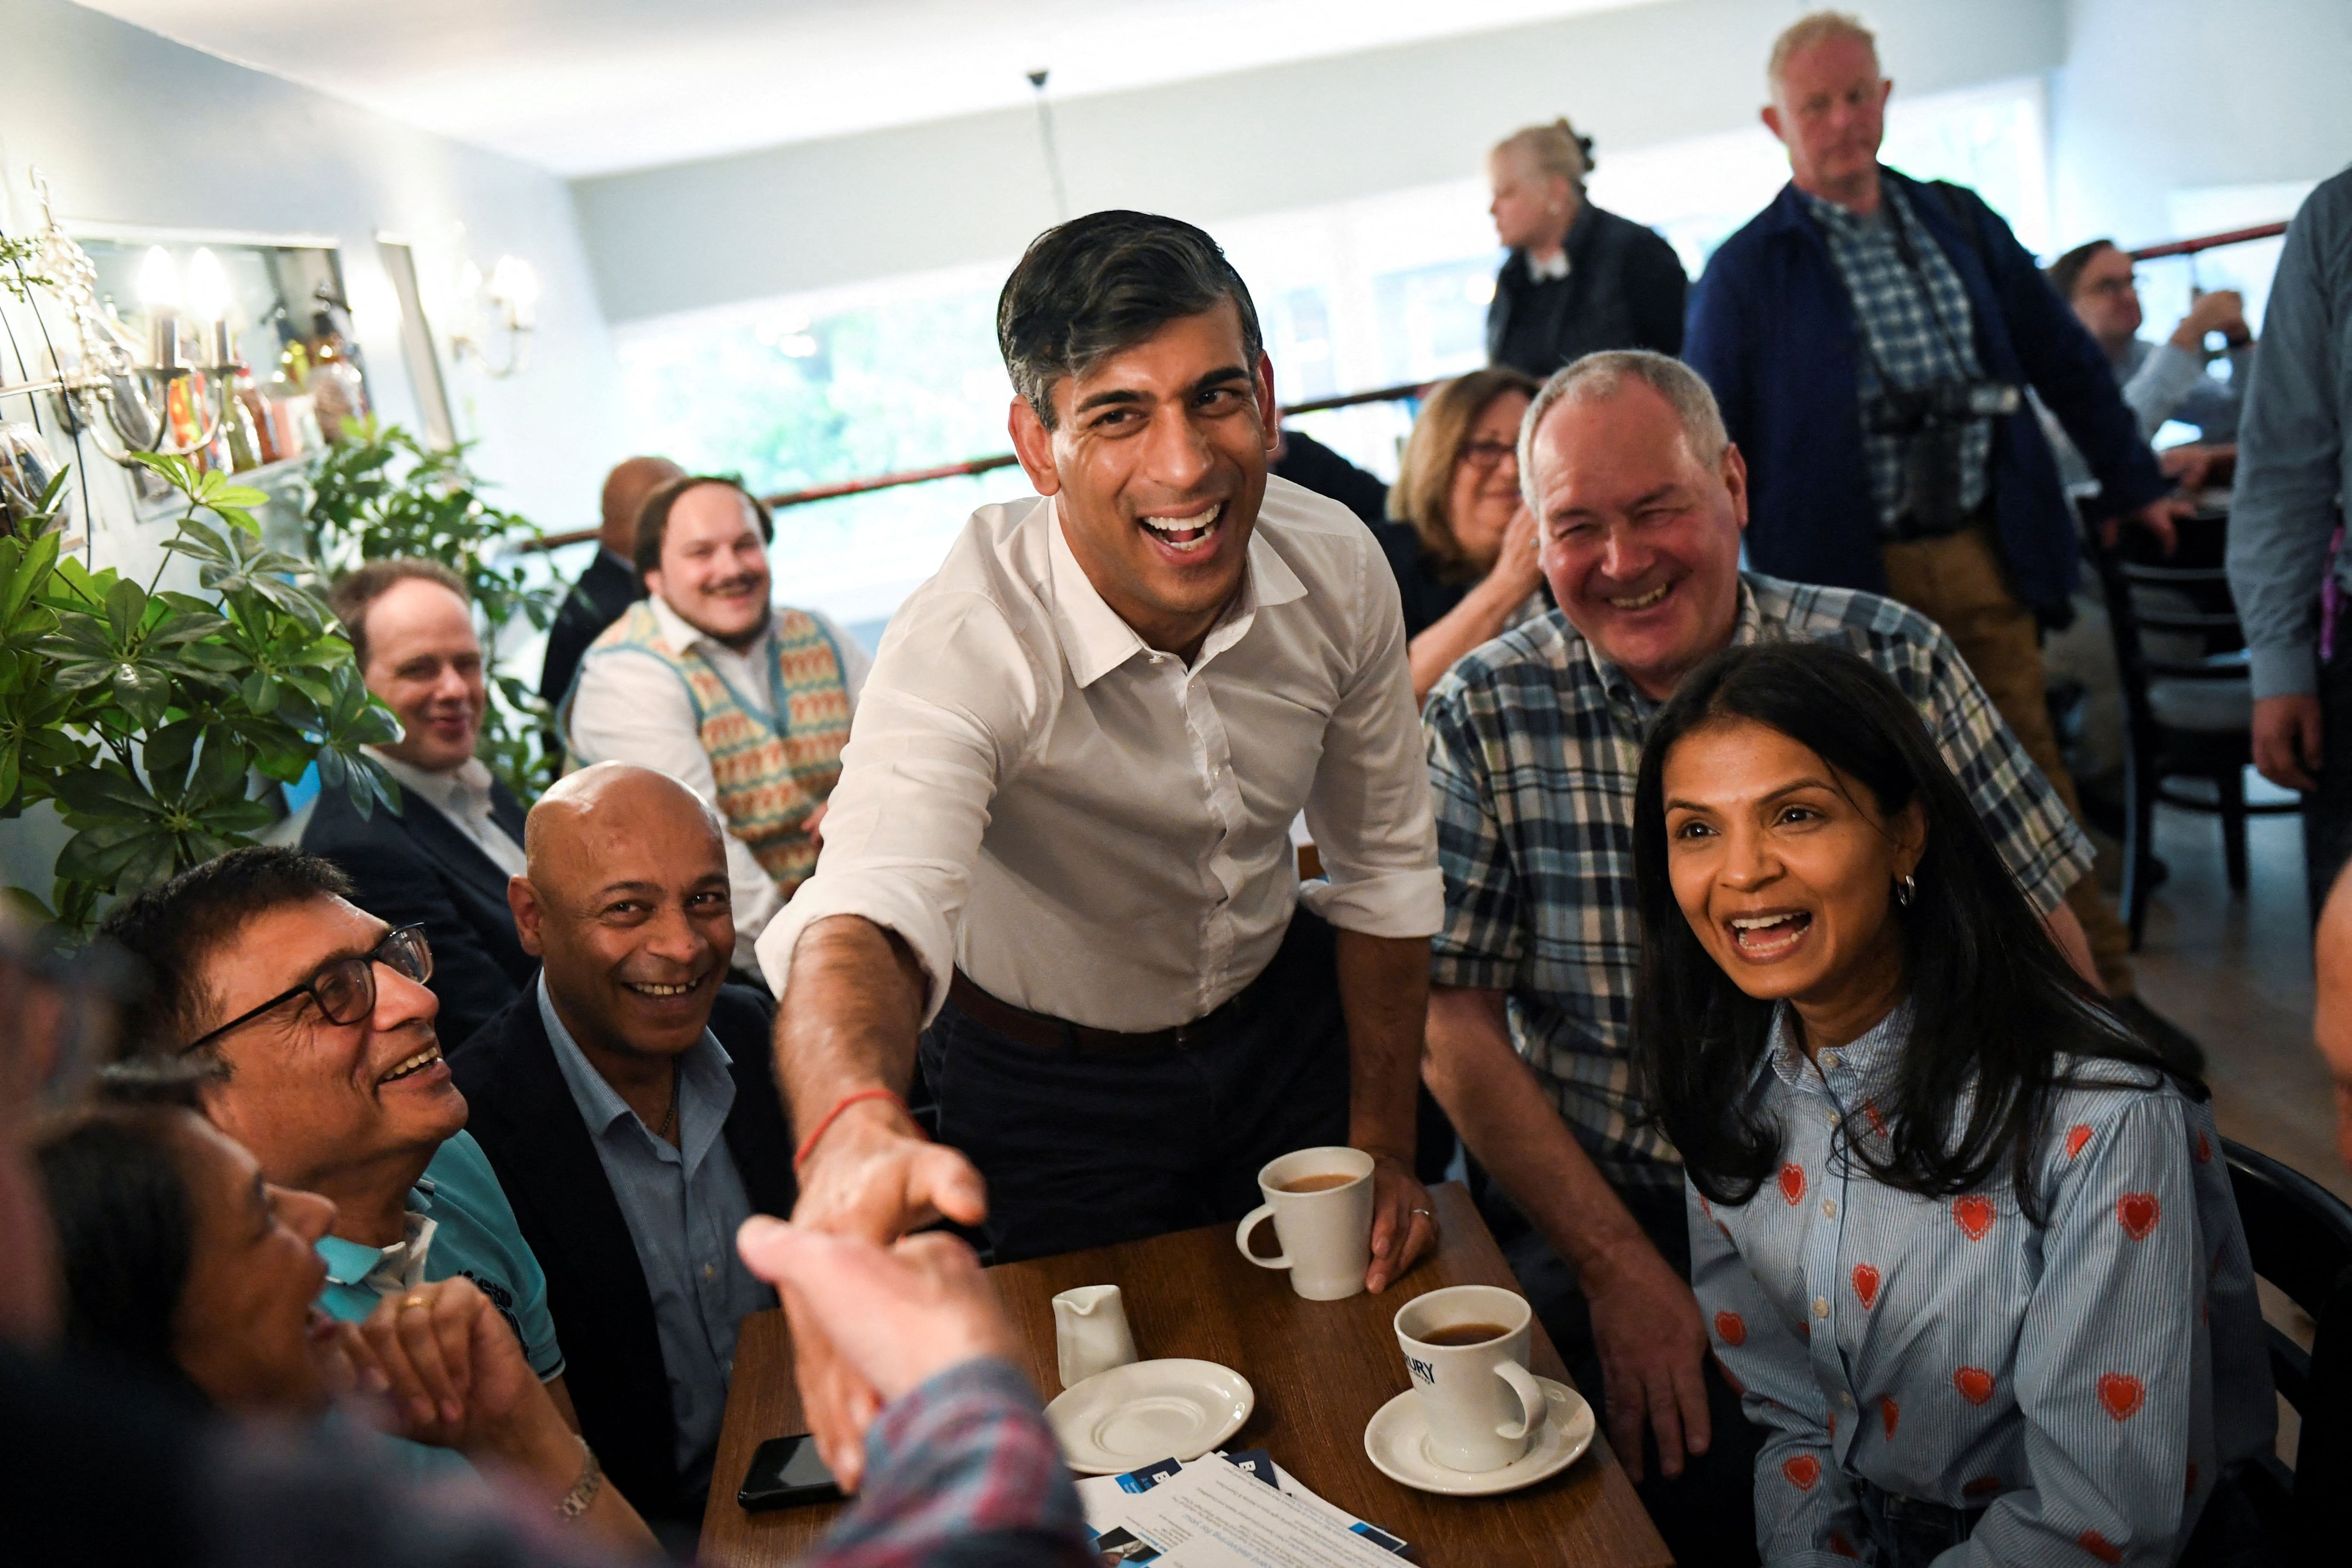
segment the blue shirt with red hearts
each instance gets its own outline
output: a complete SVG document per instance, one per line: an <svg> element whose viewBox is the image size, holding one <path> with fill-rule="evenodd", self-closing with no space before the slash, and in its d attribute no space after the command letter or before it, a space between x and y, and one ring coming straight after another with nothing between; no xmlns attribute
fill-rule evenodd
<svg viewBox="0 0 2352 1568"><path fill-rule="evenodd" d="M1747 1416L1768 1431L1755 1479L1759 1542L1769 1565L1861 1557L1872 1537L1859 1499L1863 1489L1981 1514L1956 1563L2168 1563L2192 1530L2222 1466L2269 1448L2276 1418L2252 1272L2211 1113L2156 1071L2116 1061L2074 1059L2035 1164L2042 1223L2026 1218L2005 1174L1981 1190L1932 1199L1883 1185L1852 1151L1885 1135L1875 1095L1890 1093L1911 1023L1906 1003L1860 1039L1807 1060L1783 1006L1750 1089L1785 1130L1780 1168L1743 1205L1711 1204L1689 1188L1694 1285L1718 1363L1743 1394Z"/></svg>

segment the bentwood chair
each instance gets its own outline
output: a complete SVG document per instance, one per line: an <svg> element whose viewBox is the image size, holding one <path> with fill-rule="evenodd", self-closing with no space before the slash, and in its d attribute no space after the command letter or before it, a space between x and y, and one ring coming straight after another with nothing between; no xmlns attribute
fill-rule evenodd
<svg viewBox="0 0 2352 1568"><path fill-rule="evenodd" d="M2221 1143L2255 1272L2312 1317L2317 1328L2308 1352L2275 1325L2264 1324L2270 1367L2280 1396L2294 1409L2301 1422L2294 1465L2265 1454L2239 1479L2263 1520L2266 1536L2283 1562L2311 1563L2341 1559L2346 1501L2352 1497L2352 1207L2303 1174L2232 1140Z"/></svg>
<svg viewBox="0 0 2352 1568"><path fill-rule="evenodd" d="M2295 803L2249 803L2243 776L2252 759L2250 666L2239 619L2216 549L2212 564L2158 564L2100 544L2095 521L2084 530L2085 553L2103 591L2124 703L2126 764L2123 904L2134 950L2141 945L2154 874L2152 842L2155 811L2159 804L2220 816L2229 886L2242 895L2248 884L2247 818L2295 811ZM2211 787L2210 798L2180 791L2168 784L2175 779L2200 779Z"/></svg>

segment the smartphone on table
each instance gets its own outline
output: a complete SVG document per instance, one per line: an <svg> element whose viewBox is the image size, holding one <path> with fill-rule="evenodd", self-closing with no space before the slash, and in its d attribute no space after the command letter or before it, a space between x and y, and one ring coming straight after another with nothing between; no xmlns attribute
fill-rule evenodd
<svg viewBox="0 0 2352 1568"><path fill-rule="evenodd" d="M756 1449L738 1494L739 1504L747 1511L765 1511L801 1504L840 1500L844 1498L812 1435L801 1434L765 1440Z"/></svg>

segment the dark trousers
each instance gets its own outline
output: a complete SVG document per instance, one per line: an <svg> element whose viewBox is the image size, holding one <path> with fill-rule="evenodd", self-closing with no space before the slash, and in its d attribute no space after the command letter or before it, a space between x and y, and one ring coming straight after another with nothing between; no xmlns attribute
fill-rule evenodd
<svg viewBox="0 0 2352 1568"><path fill-rule="evenodd" d="M1660 1473L1654 1434L1645 1431L1639 1497L1681 1568L1756 1564L1758 1559L1753 1508L1754 1470L1764 1433L1743 1416L1739 1400L1709 1356L1702 1364L1709 1406L1711 1441L1706 1454L1685 1457L1683 1475L1671 1480ZM1605 1433L1604 1384L1588 1303L1572 1270L1498 1193L1489 1189L1481 1205L1502 1237L1507 1259L1577 1385L1595 1406ZM1687 1280L1690 1259L1684 1196L1679 1187L1620 1189L1619 1196L1667 1262Z"/></svg>
<svg viewBox="0 0 2352 1568"><path fill-rule="evenodd" d="M2303 795L2304 834L2309 907L2315 925L2330 889L2352 853L2352 617L2338 629L2335 654L2320 671L2318 692L2322 709L2323 759L2317 774L2318 788Z"/></svg>
<svg viewBox="0 0 2352 1568"><path fill-rule="evenodd" d="M989 1184L987 1237L998 1262L1053 1255L1236 1219L1261 1202L1255 1176L1270 1159L1297 1148L1346 1143L1349 1125L1349 1060L1336 982L1334 931L1326 922L1300 908L1243 1017L1216 1043L1139 1055L1032 1047L978 1022L950 1001L920 1040L920 1063L940 1108L939 1139L969 1157Z"/></svg>

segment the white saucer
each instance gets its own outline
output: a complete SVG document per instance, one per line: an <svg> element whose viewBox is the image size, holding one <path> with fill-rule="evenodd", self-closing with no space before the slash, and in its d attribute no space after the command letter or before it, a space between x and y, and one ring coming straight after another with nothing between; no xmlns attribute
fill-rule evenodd
<svg viewBox="0 0 2352 1568"><path fill-rule="evenodd" d="M1203 1456L1239 1429L1254 1409L1255 1393L1245 1378L1221 1364L1193 1359L1159 1359L1134 1363L1107 1370L1073 1385L1046 1406L1045 1414L1070 1469L1085 1474L1119 1474L1170 1458L1189 1461Z"/></svg>
<svg viewBox="0 0 2352 1568"><path fill-rule="evenodd" d="M1373 1416L1365 1431L1365 1451L1378 1469L1401 1483L1427 1492L1464 1496L1489 1495L1518 1490L1558 1473L1584 1454L1595 1436L1596 1421L1589 1404L1574 1390L1556 1381L1537 1377L1549 1400L1548 1418L1537 1440L1520 1459L1493 1471L1471 1473L1452 1469L1436 1462L1426 1451L1427 1428L1418 1394L1409 1390L1388 1402Z"/></svg>

